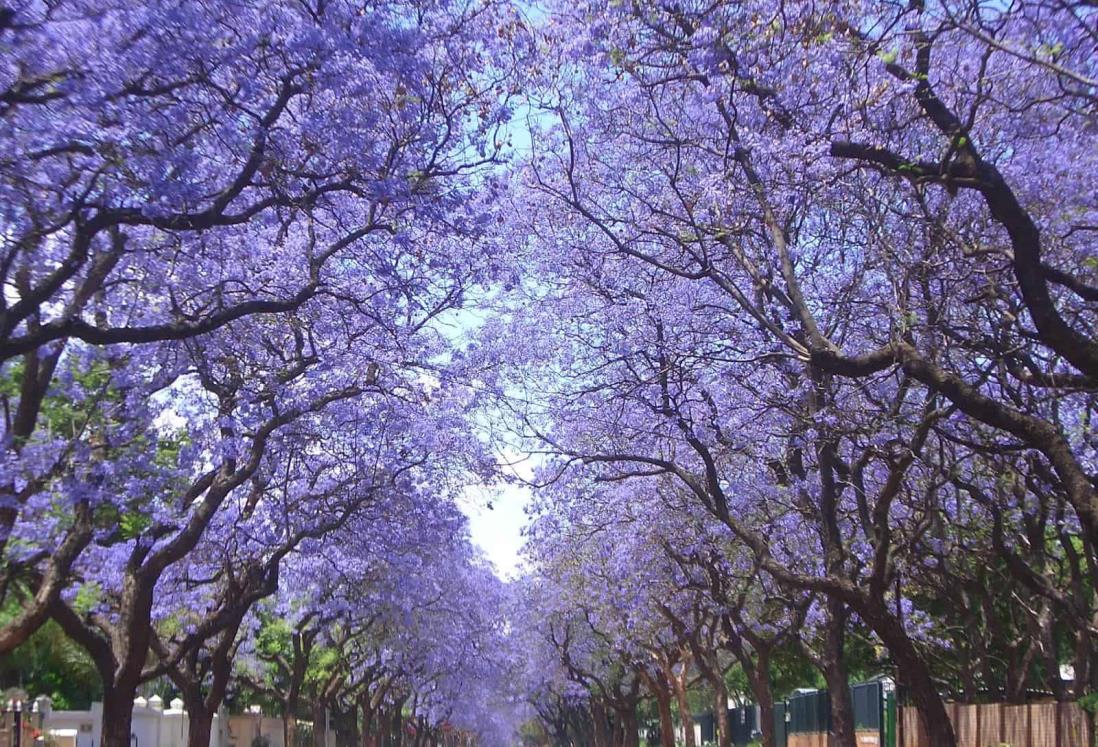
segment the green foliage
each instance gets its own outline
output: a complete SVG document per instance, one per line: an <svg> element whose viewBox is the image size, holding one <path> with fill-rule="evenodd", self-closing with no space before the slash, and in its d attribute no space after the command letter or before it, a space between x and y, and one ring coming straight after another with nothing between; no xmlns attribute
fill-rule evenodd
<svg viewBox="0 0 1098 747"><path fill-rule="evenodd" d="M190 443L189 436L184 432L169 436L164 436L160 438L157 444L157 448L155 459L156 464L161 467L168 468L178 466L180 453L182 449Z"/></svg>
<svg viewBox="0 0 1098 747"><path fill-rule="evenodd" d="M101 401L105 398L114 401L121 401L122 394L110 388L111 370L106 362L98 361L85 370L73 367L67 372L85 395L78 400L50 393L44 398L39 419L39 427L46 433L71 438L85 434L98 423L103 423ZM10 402L18 399L26 369L23 361L16 361L6 368L5 375L0 376L0 400Z"/></svg>
<svg viewBox="0 0 1098 747"><path fill-rule="evenodd" d="M879 651L871 632L863 625L858 624L853 626L845 641L844 650L844 662L846 666L850 682L855 683L867 681L884 673L884 668Z"/></svg>
<svg viewBox="0 0 1098 747"><path fill-rule="evenodd" d="M92 609L98 602L101 594L101 590L96 584L90 583L84 583L78 588L77 593L72 605L77 612L83 614Z"/></svg>
<svg viewBox="0 0 1098 747"><path fill-rule="evenodd" d="M1064 44L1061 42L1057 42L1053 44L1042 44L1037 47L1037 52L1039 56L1049 59L1054 60L1062 54L1065 48Z"/></svg>
<svg viewBox="0 0 1098 747"><path fill-rule="evenodd" d="M822 676L797 647L790 645L777 649L774 653L771 663L771 683L776 700L785 699L797 689L809 687L822 688L825 684Z"/></svg>
<svg viewBox="0 0 1098 747"><path fill-rule="evenodd" d="M1086 694L1078 700L1078 703L1081 708L1088 713L1093 715L1098 714L1098 692L1092 692Z"/></svg>
<svg viewBox="0 0 1098 747"><path fill-rule="evenodd" d="M94 444L97 457L107 460L117 457L119 449L139 452L155 447L155 463L162 468L171 468L178 464L180 451L190 442L185 432L158 438L154 446L143 436L121 446L107 445L102 435L109 431L119 409L104 405L117 405L123 402L123 393L111 385L111 367L107 361L95 361L85 369L70 363L66 374L77 386L72 388L81 395L74 397L50 393L42 400L38 431L47 436L56 436ZM135 538L150 526L151 518L139 508L136 501L128 508L106 505L96 509L95 522L101 528L117 527L120 540ZM21 360L4 367L0 380L0 402L10 409L19 398L26 367ZM52 510L57 518L64 522L68 513L68 506L55 506Z"/></svg>
<svg viewBox="0 0 1098 747"><path fill-rule="evenodd" d="M290 627L284 620L263 614L262 623L258 632L255 644L257 652L261 657L272 657L281 654L289 654L292 648L291 637L292 633Z"/></svg>
<svg viewBox="0 0 1098 747"><path fill-rule="evenodd" d="M53 707L58 710L89 708L91 702L102 698L102 685L97 671L88 655L67 637L56 623L49 621L35 632L26 642L7 655L0 658L0 688L20 687L32 697L47 695L53 702ZM9 620L14 612L12 604L1 617Z"/></svg>

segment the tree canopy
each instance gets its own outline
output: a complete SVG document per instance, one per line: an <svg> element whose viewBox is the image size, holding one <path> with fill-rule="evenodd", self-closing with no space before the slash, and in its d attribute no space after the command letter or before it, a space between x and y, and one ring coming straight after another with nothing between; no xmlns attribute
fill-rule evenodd
<svg viewBox="0 0 1098 747"><path fill-rule="evenodd" d="M759 704L761 742L772 746L775 704L798 686L827 688L836 745L855 745L850 682L889 675L906 691L935 747L957 745L945 701L1022 703L1037 695L1094 709L1098 679L1098 251L1098 9L1083 0L790 2L415 0L238 0L204 3L57 0L0 7L0 415L0 667L10 681L76 703L55 672L69 671L104 703L103 747L128 746L133 697L156 687L181 696L190 715L190 745L207 746L216 711L256 703L282 714L287 745L331 726L348 744L507 743L514 739L633 747L649 721L661 746L694 745L692 713L714 711L722 747L729 745L728 698ZM462 503L508 484L530 490L522 574L501 580L472 542Z"/></svg>

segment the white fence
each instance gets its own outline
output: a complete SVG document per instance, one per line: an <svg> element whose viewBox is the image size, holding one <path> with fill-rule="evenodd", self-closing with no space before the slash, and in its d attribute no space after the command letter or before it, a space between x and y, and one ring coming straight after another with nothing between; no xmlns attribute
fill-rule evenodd
<svg viewBox="0 0 1098 747"><path fill-rule="evenodd" d="M173 700L166 709L161 699L155 696L149 700L140 697L134 701L131 747L185 747L187 738L187 715L180 700ZM283 747L283 724L280 718L251 713L229 715L220 712L215 718L209 747L248 747L258 738L264 738L271 747ZM89 711L56 711L45 709L44 730L59 747L100 747L102 720L102 704L94 703ZM330 729L326 732L328 747L335 747L334 732Z"/></svg>

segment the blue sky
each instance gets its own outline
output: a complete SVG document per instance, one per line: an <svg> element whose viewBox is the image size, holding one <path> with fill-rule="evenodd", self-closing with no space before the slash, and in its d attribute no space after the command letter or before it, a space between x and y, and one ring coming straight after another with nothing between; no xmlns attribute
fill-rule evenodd
<svg viewBox="0 0 1098 747"><path fill-rule="evenodd" d="M531 498L531 489L524 484L512 484L491 485L471 484L466 487L459 506L468 518L471 539L494 565L499 576L507 581L519 575L523 540L522 531L528 519L524 511ZM467 344L491 313L485 306L478 304L474 297L469 305L439 316L433 322L434 328L459 349ZM500 468L524 481L533 479L533 460L528 455L516 450L506 450L498 456Z"/></svg>
<svg viewBox="0 0 1098 747"><path fill-rule="evenodd" d="M471 539L494 565L499 576L506 580L518 576L521 565L522 531L528 519L524 511L531 498L530 488L514 484L490 487L475 485L468 487L460 506L469 518ZM501 128L501 133L510 142L504 153L509 159L520 159L532 154L532 130L542 127L542 115L523 101L513 101L512 119ZM443 331L455 344L462 345L483 324L489 312L474 303L439 321ZM528 480L533 477L531 461L516 453L506 455L516 475ZM520 2L519 7L529 24L536 25L544 20L545 13L536 2Z"/></svg>
<svg viewBox="0 0 1098 747"><path fill-rule="evenodd" d="M497 573L501 578L510 579L519 574L520 552L523 541L521 533L527 517L523 511L530 498L530 490L524 486L508 485L500 487L469 486L461 508L469 518L472 541L481 548L488 559L495 565ZM487 507L490 502L493 508Z"/></svg>

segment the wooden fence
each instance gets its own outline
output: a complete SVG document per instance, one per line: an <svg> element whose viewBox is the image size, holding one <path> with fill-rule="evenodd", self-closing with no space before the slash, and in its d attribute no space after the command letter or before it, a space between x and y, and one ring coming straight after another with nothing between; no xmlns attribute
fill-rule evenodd
<svg viewBox="0 0 1098 747"><path fill-rule="evenodd" d="M1023 705L989 704L983 705L945 704L956 734L958 747L998 747L1003 744L1012 747L1095 747L1084 711L1076 703L1043 702ZM898 747L931 747L918 713L914 707L907 706L902 708Z"/></svg>
<svg viewBox="0 0 1098 747"><path fill-rule="evenodd" d="M41 717L39 713L23 712L17 713L3 708L0 712L0 747L34 747L35 739L41 735Z"/></svg>

